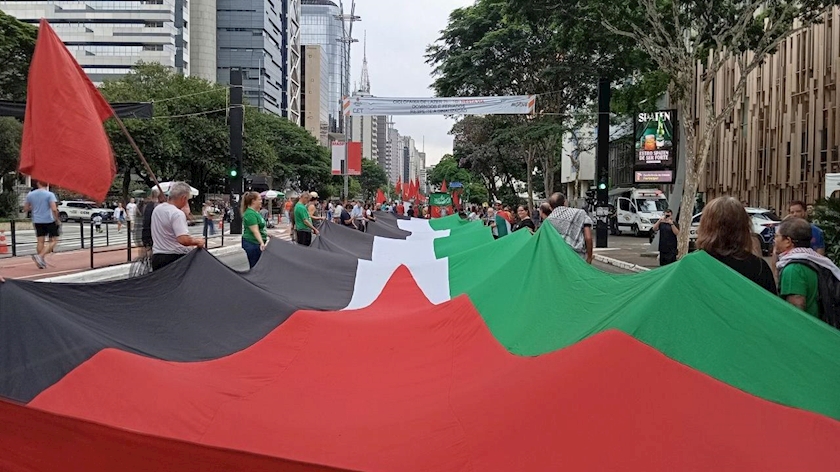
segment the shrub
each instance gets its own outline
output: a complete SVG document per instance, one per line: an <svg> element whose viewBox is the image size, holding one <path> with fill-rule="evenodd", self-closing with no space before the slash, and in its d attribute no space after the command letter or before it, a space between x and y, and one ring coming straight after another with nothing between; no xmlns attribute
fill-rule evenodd
<svg viewBox="0 0 840 472"><path fill-rule="evenodd" d="M836 264L840 265L840 198L830 198L830 199L818 201L814 208L812 219L825 233L826 255Z"/></svg>

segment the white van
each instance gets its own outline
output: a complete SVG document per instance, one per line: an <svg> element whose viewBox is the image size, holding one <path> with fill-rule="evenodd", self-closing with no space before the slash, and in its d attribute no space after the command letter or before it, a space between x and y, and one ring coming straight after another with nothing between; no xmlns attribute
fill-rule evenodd
<svg viewBox="0 0 840 472"><path fill-rule="evenodd" d="M668 201L663 192L657 189L618 188L609 192L610 202L615 208L618 232L626 231L635 236L644 233L649 235L654 225L662 216L663 211L668 208Z"/></svg>
<svg viewBox="0 0 840 472"><path fill-rule="evenodd" d="M825 198L827 199L832 198L835 192L840 192L840 173L830 173L825 175Z"/></svg>

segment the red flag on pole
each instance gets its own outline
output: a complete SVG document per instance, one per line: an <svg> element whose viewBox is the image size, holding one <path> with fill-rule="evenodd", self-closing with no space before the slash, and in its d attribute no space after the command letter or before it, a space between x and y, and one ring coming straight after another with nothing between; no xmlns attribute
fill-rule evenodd
<svg viewBox="0 0 840 472"><path fill-rule="evenodd" d="M419 198L420 192L420 182L419 177L416 177L415 182L415 197L418 198Z"/></svg>
<svg viewBox="0 0 840 472"><path fill-rule="evenodd" d="M102 123L114 114L107 101L102 96L46 21L42 18L28 78L27 99L19 171L41 181L86 195L100 202L104 200L116 174L116 166L111 146Z"/></svg>
<svg viewBox="0 0 840 472"><path fill-rule="evenodd" d="M447 192L448 191L445 179L442 182L441 190L439 191L443 192Z"/></svg>
<svg viewBox="0 0 840 472"><path fill-rule="evenodd" d="M399 195L400 194L402 193L402 188L401 179L399 176L395 187L395 193Z"/></svg>
<svg viewBox="0 0 840 472"><path fill-rule="evenodd" d="M460 208L460 204L459 191L454 191L452 197L453 204L456 210Z"/></svg>
<svg viewBox="0 0 840 472"><path fill-rule="evenodd" d="M386 201L386 198L383 191L379 188L377 191L376 199L376 203L381 205L382 204Z"/></svg>

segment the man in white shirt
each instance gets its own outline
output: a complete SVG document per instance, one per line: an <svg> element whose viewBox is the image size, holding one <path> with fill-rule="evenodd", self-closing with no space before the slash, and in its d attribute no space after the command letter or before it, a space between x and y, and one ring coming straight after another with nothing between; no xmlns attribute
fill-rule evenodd
<svg viewBox="0 0 840 472"><path fill-rule="evenodd" d="M137 212L137 205L134 198L131 198L125 209L126 211L126 215L127 219L130 223L131 227L134 228Z"/></svg>
<svg viewBox="0 0 840 472"><path fill-rule="evenodd" d="M170 188L168 202L157 205L152 213L151 230L153 243L152 270L158 270L176 261L188 253L192 246L204 248L204 240L200 238L194 238L189 235L188 225L185 213L180 209L186 206L191 195L191 189L189 185L183 182L175 182Z"/></svg>

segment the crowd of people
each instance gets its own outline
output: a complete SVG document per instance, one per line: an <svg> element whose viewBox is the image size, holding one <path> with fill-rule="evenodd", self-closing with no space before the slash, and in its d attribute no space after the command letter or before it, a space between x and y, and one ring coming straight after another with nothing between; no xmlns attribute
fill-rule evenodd
<svg viewBox="0 0 840 472"><path fill-rule="evenodd" d="M840 270L825 254L824 231L807 220L807 205L800 201L791 201L786 218L776 228L771 264L765 260L753 231L752 221L742 202L732 197L718 197L705 206L697 231L696 247L771 293L815 317L836 316L840 324L840 313L833 313L840 305L834 294L822 293L840 286ZM167 196L154 187L149 197L139 205L133 198L124 206L118 203L113 216L120 232L125 222L134 223L143 246L150 252L152 270L157 270L185 256L193 247L204 248L204 239L191 236L188 230L190 186L182 182L172 183ZM563 193L556 193L532 211L522 204L513 210L499 203L470 206L459 213L466 220L481 221L490 228L495 238L501 238L517 231L527 230L532 233L547 221L582 259L591 264L593 260L593 222L586 210L570 207ZM283 213L293 227L293 239L297 244L309 246L324 220L364 232L380 211L409 216L430 217L429 207L401 202L372 203L359 200L321 202L316 192L309 192L284 202ZM31 212L37 240L37 252L32 257L39 268L47 267L46 258L58 244L61 223L57 207L57 199L45 183L35 182L36 188L27 195L24 210ZM240 201L243 226L242 246L251 268L258 262L269 241L267 230L272 226L264 201L258 192L246 192ZM652 229L660 234L660 264L666 266L677 261L677 239L681 231L670 210L666 210ZM215 234L215 218L232 218L230 207L220 202L207 202L203 209L205 236Z"/></svg>

